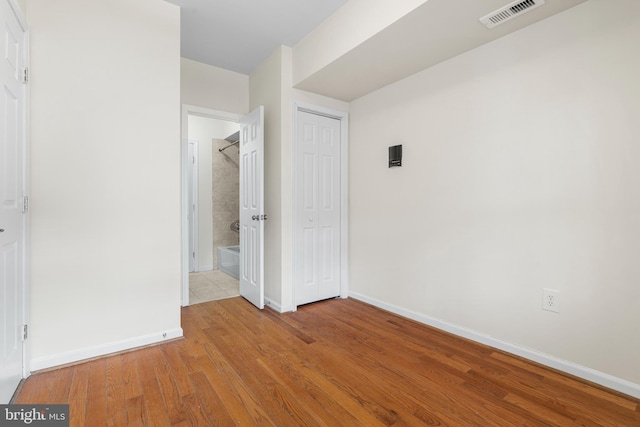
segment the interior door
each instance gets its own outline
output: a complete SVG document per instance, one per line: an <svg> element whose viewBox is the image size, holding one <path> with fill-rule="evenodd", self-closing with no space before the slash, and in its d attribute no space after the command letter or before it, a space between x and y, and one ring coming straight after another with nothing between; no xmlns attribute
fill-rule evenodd
<svg viewBox="0 0 640 427"><path fill-rule="evenodd" d="M0 404L8 403L23 375L23 327L25 320L25 238L26 233L25 202L25 137L24 133L25 107L25 86L23 82L25 62L25 30L20 24L7 0L0 0L1 39L2 59L0 63L0 83L2 87L0 95L0 257Z"/></svg>
<svg viewBox="0 0 640 427"><path fill-rule="evenodd" d="M300 111L298 116L296 144L297 144L296 210L294 250L295 270L294 276L295 296L295 304L299 305L339 296L341 291L340 272L341 226L340 179L341 165L340 120Z"/></svg>
<svg viewBox="0 0 640 427"><path fill-rule="evenodd" d="M240 295L260 309L264 309L264 222L266 218L264 211L264 112L264 106L259 106L248 115L240 120L240 256Z"/></svg>

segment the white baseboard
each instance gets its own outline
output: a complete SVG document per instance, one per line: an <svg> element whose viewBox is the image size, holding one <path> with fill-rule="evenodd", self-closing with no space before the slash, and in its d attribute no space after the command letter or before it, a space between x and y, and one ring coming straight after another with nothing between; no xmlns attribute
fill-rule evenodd
<svg viewBox="0 0 640 427"><path fill-rule="evenodd" d="M278 312L278 313L282 313L294 311L294 307L292 306L282 306L269 298L264 297L265 305Z"/></svg>
<svg viewBox="0 0 640 427"><path fill-rule="evenodd" d="M617 391L640 399L640 385L578 364L555 357L529 348L504 341L455 325L400 307L357 293L351 292L350 297L367 303L382 309L436 328L489 346L527 359Z"/></svg>
<svg viewBox="0 0 640 427"><path fill-rule="evenodd" d="M35 371L63 365L123 351L178 338L183 336L183 331L180 327L171 330L163 331L147 335L124 340L85 348L55 355L31 359L29 367L31 371Z"/></svg>
<svg viewBox="0 0 640 427"><path fill-rule="evenodd" d="M198 272L209 271L215 270L214 269L213 265L205 265L203 266L198 266Z"/></svg>

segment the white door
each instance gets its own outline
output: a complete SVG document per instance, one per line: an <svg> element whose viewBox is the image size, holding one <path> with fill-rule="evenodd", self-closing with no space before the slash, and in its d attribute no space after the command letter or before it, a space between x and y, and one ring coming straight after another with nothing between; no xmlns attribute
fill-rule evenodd
<svg viewBox="0 0 640 427"><path fill-rule="evenodd" d="M25 195L25 137L24 133L25 121L25 86L23 82L25 63L25 30L20 24L7 0L0 0L1 39L2 59L0 63L0 83L2 87L0 98L0 228L0 333L0 404L8 403L23 375L23 327L25 320L25 248L26 220L24 199Z"/></svg>
<svg viewBox="0 0 640 427"><path fill-rule="evenodd" d="M294 276L295 306L341 295L341 270L340 266L341 230L340 175L341 171L340 120L300 111L298 117L296 142L297 146L296 207L294 253L295 271Z"/></svg>
<svg viewBox="0 0 640 427"><path fill-rule="evenodd" d="M189 272L197 272L199 269L199 264L197 259L198 247L198 142L194 140L188 140L187 154L188 164L187 168L188 190L188 212L189 246Z"/></svg>
<svg viewBox="0 0 640 427"><path fill-rule="evenodd" d="M263 180L264 148L264 107L260 106L240 120L240 264L240 295L260 309L264 309L264 255L263 251L264 223L266 216L264 212L264 189Z"/></svg>

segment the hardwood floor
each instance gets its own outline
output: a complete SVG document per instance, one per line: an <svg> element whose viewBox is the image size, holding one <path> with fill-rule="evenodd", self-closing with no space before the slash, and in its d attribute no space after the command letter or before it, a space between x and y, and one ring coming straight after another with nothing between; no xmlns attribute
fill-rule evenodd
<svg viewBox="0 0 640 427"><path fill-rule="evenodd" d="M331 300L301 307L297 312L281 315L268 310L260 312L240 297L190 306L182 310L184 339L34 375L27 380L15 403L70 403L71 426L203 425L326 426L430 425L441 426L640 426L640 401L566 376L482 345L476 344L383 311L354 300Z"/></svg>

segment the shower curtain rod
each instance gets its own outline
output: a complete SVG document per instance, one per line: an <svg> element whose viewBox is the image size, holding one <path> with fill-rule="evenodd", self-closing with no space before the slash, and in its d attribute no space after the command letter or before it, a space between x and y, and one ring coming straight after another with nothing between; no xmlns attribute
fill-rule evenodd
<svg viewBox="0 0 640 427"><path fill-rule="evenodd" d="M221 152L225 150L230 147L239 143L239 141L236 141L224 147L219 149L219 152Z"/></svg>

